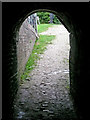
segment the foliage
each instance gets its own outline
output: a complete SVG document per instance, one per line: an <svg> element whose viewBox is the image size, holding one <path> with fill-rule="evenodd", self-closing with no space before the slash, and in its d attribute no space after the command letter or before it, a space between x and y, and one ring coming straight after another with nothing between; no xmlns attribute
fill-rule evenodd
<svg viewBox="0 0 90 120"><path fill-rule="evenodd" d="M41 59L40 58L40 54L43 54L44 50L45 51L47 44L51 44L53 42L51 42L54 38L55 40L55 35L40 35L40 38L37 40L36 40L32 53L29 58L26 64L24 73L21 75L21 80L25 80L29 75L30 72L32 72L30 71L34 69L37 64L37 60Z"/></svg>
<svg viewBox="0 0 90 120"><path fill-rule="evenodd" d="M40 24L49 24L50 20L50 13L48 12L37 12L37 16L39 16ZM56 24L60 24L60 21L59 20L56 16L55 14L54 17L53 23Z"/></svg>
<svg viewBox="0 0 90 120"><path fill-rule="evenodd" d="M53 23L56 24L61 24L61 23L57 17L56 16L55 14L54 17Z"/></svg>
<svg viewBox="0 0 90 120"><path fill-rule="evenodd" d="M48 24L50 20L50 16L49 18L50 15L49 14L51 13L47 12L37 12L37 16L39 16L40 23L43 24Z"/></svg>

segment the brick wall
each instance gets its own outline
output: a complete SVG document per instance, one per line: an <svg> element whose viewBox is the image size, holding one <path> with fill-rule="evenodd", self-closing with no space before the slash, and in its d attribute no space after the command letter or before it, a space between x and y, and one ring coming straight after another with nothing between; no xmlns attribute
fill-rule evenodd
<svg viewBox="0 0 90 120"><path fill-rule="evenodd" d="M18 68L19 78L20 76L23 72L25 67L26 62L27 62L29 57L32 52L33 47L36 39L37 38L37 34L36 34L34 29L32 27L28 22L27 19L26 19L21 26L19 32L19 38L17 44L17 56L18 64Z"/></svg>
<svg viewBox="0 0 90 120"><path fill-rule="evenodd" d="M8 119L12 120L13 116L13 110L14 101L16 97L19 86L18 74L20 77L20 74L24 71L25 65L32 51L35 41L37 37L37 35L32 27L27 21L26 19L22 24L20 28L20 30L18 23L15 27L15 28L11 26L11 27L9 26L11 25L11 21L10 21L6 24L3 34L3 40L4 38L3 45L4 45L3 52L3 78L5 83L3 83L4 85L3 90L4 100L6 100L6 102L4 104L5 108L3 109L3 113L2 115L4 120ZM5 35L6 33L7 35L7 36ZM10 27L10 29L8 28ZM10 22L10 24L9 23Z"/></svg>

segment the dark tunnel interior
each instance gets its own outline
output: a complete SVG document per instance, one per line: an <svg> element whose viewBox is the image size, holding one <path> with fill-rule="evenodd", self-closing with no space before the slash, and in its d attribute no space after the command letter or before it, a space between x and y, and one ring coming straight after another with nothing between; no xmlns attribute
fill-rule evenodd
<svg viewBox="0 0 90 120"><path fill-rule="evenodd" d="M2 114L3 120L12 120L13 112L13 106L14 100L18 90L19 84L17 73L17 53L16 44L18 40L18 35L20 26L28 15L33 13L33 11L44 10L48 10L52 11L56 14L67 29L70 33L70 47L71 45L69 60L70 80L70 94L71 94L74 105L75 108L78 115L78 120L82 120L90 118L89 113L88 107L89 105L89 83L90 67L89 42L90 38L89 34L90 18L89 19L90 13L90 3L62 3L58 2L59 3L42 2L32 3L34 2L30 3L3 3L2 6L2 23L3 41L2 39L3 50L2 54L3 62L2 60L3 66L3 94L3 109Z"/></svg>

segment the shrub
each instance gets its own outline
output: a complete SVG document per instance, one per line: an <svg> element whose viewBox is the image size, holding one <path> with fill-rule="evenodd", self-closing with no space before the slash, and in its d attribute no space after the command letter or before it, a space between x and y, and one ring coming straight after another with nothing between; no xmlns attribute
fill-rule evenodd
<svg viewBox="0 0 90 120"><path fill-rule="evenodd" d="M54 18L53 23L56 24L61 24L60 20L55 16L57 15L54 15Z"/></svg>
<svg viewBox="0 0 90 120"><path fill-rule="evenodd" d="M37 16L39 16L40 23L43 24L48 24L50 20L50 16L49 18L50 14L49 16L50 13L46 12L39 12L38 11Z"/></svg>
<svg viewBox="0 0 90 120"><path fill-rule="evenodd" d="M40 23L43 24L48 24L50 21L50 13L48 12L37 12L37 16L39 16ZM53 23L56 24L60 24L60 22L58 18L57 19L56 15L54 15Z"/></svg>

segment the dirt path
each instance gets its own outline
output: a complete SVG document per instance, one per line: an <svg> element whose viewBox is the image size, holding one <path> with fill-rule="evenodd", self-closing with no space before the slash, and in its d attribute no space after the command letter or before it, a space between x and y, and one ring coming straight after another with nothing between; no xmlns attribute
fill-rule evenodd
<svg viewBox="0 0 90 120"><path fill-rule="evenodd" d="M15 106L16 110L15 116L16 116L15 120L77 120L73 106L72 102L70 99L68 87L69 87L69 67L68 63L69 59L69 34L65 28L61 25L57 25L48 29L46 32L41 33L41 34L52 35L56 35L56 39L52 41L54 42L53 43L48 45L47 48L47 50L41 55L41 59L38 61L38 65L36 67L30 74L31 77L26 81L26 83L21 86L18 94L19 94L18 98L17 103Z"/></svg>

